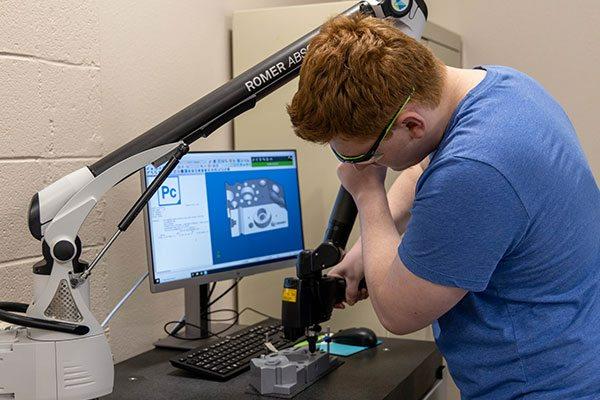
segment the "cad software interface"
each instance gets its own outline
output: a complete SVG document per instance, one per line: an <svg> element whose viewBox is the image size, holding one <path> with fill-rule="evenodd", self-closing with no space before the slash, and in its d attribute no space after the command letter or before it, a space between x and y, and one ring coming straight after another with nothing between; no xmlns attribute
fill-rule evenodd
<svg viewBox="0 0 600 400"><path fill-rule="evenodd" d="M303 248L303 243L296 155L294 151L191 153L184 156L180 163L164 182L148 204L148 216L153 264L154 283L159 284L295 257ZM146 185L150 184L162 169L151 166L145 168Z"/></svg>

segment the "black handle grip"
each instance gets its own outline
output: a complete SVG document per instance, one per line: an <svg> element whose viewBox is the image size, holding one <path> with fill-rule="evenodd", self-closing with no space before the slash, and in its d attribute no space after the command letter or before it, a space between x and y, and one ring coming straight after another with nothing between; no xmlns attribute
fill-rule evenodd
<svg viewBox="0 0 600 400"><path fill-rule="evenodd" d="M81 336L85 335L90 331L89 327L82 325L72 324L64 322L46 320L14 314L14 312L22 313L26 312L29 305L21 303L0 302L0 320L4 321L8 323L26 327L68 333Z"/></svg>
<svg viewBox="0 0 600 400"><path fill-rule="evenodd" d="M336 277L335 301L337 305L338 304L346 300L346 289L347 285L345 279ZM363 289L367 289L366 281L363 277L359 283L358 288L359 290Z"/></svg>

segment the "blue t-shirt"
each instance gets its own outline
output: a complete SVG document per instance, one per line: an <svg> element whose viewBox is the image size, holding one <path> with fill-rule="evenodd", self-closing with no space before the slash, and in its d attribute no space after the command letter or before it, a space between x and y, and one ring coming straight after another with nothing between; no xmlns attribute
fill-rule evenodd
<svg viewBox="0 0 600 400"><path fill-rule="evenodd" d="M524 74L506 67L486 66L487 74L483 81L467 94L455 110L439 146L417 184L411 220L399 248L399 256L408 269L417 276L441 285L464 288L469 293L434 324L434 336L464 399L600 399L600 192L568 117L557 102L536 82Z"/></svg>

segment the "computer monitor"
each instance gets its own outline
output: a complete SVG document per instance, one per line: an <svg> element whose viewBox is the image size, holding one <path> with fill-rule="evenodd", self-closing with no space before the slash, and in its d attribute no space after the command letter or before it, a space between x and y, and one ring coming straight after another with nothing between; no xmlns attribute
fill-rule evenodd
<svg viewBox="0 0 600 400"><path fill-rule="evenodd" d="M151 292L158 292L244 276L292 266L297 255L304 248L296 152L292 150L277 151L193 152L186 154L146 206L146 230ZM144 169L142 182L144 187L150 184L162 168L149 165Z"/></svg>

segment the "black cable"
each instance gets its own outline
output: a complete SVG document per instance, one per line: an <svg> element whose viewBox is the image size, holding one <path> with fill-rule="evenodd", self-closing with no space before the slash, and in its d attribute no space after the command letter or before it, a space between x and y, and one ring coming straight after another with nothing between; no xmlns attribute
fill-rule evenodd
<svg viewBox="0 0 600 400"><path fill-rule="evenodd" d="M216 336L233 327L237 321L233 323L230 327L215 334L209 330L188 322L184 320L177 321L168 321L163 327L163 329L168 336L184 340L198 340L203 338L187 338L176 334L186 325L188 325L208 334L208 337ZM242 278L238 278L232 285L215 299L207 304L205 308L208 308L217 302L238 285ZM215 281L209 291L208 297L209 299L215 289L216 283ZM205 317L213 312L210 311L200 314L201 321ZM173 324L178 324L173 330L169 331L167 327ZM237 314L236 310L230 310L235 312ZM214 312L220 311L219 310L215 310ZM239 313L237 317L239 320Z"/></svg>
<svg viewBox="0 0 600 400"><path fill-rule="evenodd" d="M88 326L69 323L60 321L48 320L30 317L21 314L26 312L29 304L10 302L0 302L0 320L11 324L20 326L40 329L52 331L63 332L81 336L85 335L91 330Z"/></svg>
<svg viewBox="0 0 600 400"><path fill-rule="evenodd" d="M216 287L217 282L213 282L211 285L209 292L207 296L207 297L210 302L210 299Z"/></svg>
<svg viewBox="0 0 600 400"><path fill-rule="evenodd" d="M177 326L171 330L172 337L172 335L176 335L179 331L185 327L185 315L180 321L179 319ZM217 282L213 282L209 290L207 297L207 301L210 301L210 299L216 287Z"/></svg>
<svg viewBox="0 0 600 400"><path fill-rule="evenodd" d="M210 337L218 337L235 326L239 321L240 316L247 311L251 311L267 318L276 319L278 318L259 311L251 307L246 307L239 312L233 309L221 309L210 311L204 314L204 316L216 313L225 312L230 312L234 314L234 316L228 318L214 319L206 318L207 321L221 322L233 320L233 322L223 329L215 333L207 330L206 331ZM188 338L177 335L173 332L168 330L167 327L172 324L178 323L181 321L169 321L163 327L163 329L167 335L173 337L184 340L198 340L203 338ZM184 323L202 331L202 328L194 324L184 322Z"/></svg>
<svg viewBox="0 0 600 400"><path fill-rule="evenodd" d="M7 302L0 302L0 309L4 311L11 312L26 313L29 306L30 305L25 303Z"/></svg>
<svg viewBox="0 0 600 400"><path fill-rule="evenodd" d="M200 337L194 338L189 338L177 335L177 334L172 332L167 329L169 325L182 323L185 325L183 326L188 325L193 327L201 331L205 331L208 335L207 337L217 336L215 334L207 330L206 330L199 326L188 322L176 321L170 321L166 323L165 323L163 327L164 332L169 336L172 337L182 340L188 340L190 341L203 339L205 339Z"/></svg>
<svg viewBox="0 0 600 400"><path fill-rule="evenodd" d="M207 304L206 307L207 308L208 308L214 304L237 286L242 279L241 277L237 279L236 280L232 286L231 286L225 291L215 299Z"/></svg>
<svg viewBox="0 0 600 400"><path fill-rule="evenodd" d="M277 318L261 312L251 307L247 307L242 310L243 311L237 312L233 310L230 310L235 312L236 316L229 319L234 319L234 321L228 326L224 329L214 334L214 335L218 337L223 333L234 327L239 321L240 316L245 312L248 311L252 311L262 316L264 316L268 318L277 319ZM215 310L218 311L220 310Z"/></svg>
<svg viewBox="0 0 600 400"><path fill-rule="evenodd" d="M243 312L248 311L252 311L258 314L267 318L275 319L279 319L278 318L265 313L259 311L251 307L247 307L238 313L241 315Z"/></svg>
<svg viewBox="0 0 600 400"><path fill-rule="evenodd" d="M183 326L189 325L201 331L205 331L208 335L208 337L217 337L231 328L236 325L239 320L240 313L233 309L220 309L218 310L210 311L204 314L204 316L215 313L228 311L233 313L235 315L233 317L218 319L204 319L207 321L222 322L229 321L233 320L233 322L225 328L215 333L196 325L185 321L171 321L166 323L163 327L163 329L167 335L176 338L184 340L196 340L205 339L200 337L192 338L188 338L177 335L176 332L167 330L167 327L172 324L179 323Z"/></svg>
<svg viewBox="0 0 600 400"><path fill-rule="evenodd" d="M178 333L179 331L185 327L185 315L181 320L177 321L177 326L170 332L174 335Z"/></svg>
<svg viewBox="0 0 600 400"><path fill-rule="evenodd" d="M223 322L230 321L236 317L234 316L230 317L224 318L204 318L203 320L211 322ZM230 312L235 315L236 314L238 314L237 310L224 308L223 309L219 309L206 313L206 315L208 315L225 312Z"/></svg>
<svg viewBox="0 0 600 400"><path fill-rule="evenodd" d="M258 314L267 318L275 319L279 319L275 317L261 312L251 307L246 307L241 311L239 312L233 309L219 309L212 311L211 311L206 314L210 314L224 312L229 312L240 315L247 311L252 311ZM216 322L220 322L229 321L235 318L236 317L228 317L230 318L214 319L205 319L208 321Z"/></svg>
<svg viewBox="0 0 600 400"><path fill-rule="evenodd" d="M218 337L222 334L234 327L238 322L239 321L240 313L236 311L235 314L236 315L232 318L233 320L233 322L225 328L215 333L215 336Z"/></svg>

